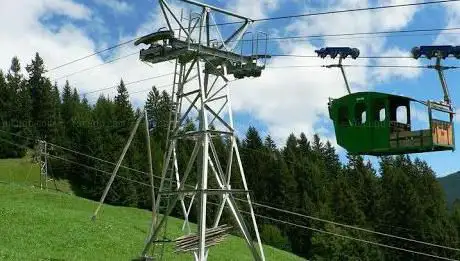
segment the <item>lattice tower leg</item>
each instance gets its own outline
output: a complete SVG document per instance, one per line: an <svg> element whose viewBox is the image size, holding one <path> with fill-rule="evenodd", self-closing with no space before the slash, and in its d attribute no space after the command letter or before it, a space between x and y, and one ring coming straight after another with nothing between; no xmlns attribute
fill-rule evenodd
<svg viewBox="0 0 460 261"><path fill-rule="evenodd" d="M38 141L39 156L40 172L40 188L43 189L43 188L47 189L48 175L48 167L47 142L45 141L39 140L41 141Z"/></svg>

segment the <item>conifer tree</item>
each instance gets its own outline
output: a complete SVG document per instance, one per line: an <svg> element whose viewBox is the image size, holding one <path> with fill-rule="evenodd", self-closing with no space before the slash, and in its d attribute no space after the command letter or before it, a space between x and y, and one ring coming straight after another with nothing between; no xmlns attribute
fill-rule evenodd
<svg viewBox="0 0 460 261"><path fill-rule="evenodd" d="M129 94L122 79L117 89L117 94L115 97L114 105L115 121L113 141L115 145L113 152L113 158L118 159L127 141L135 122L135 117L132 106L129 100ZM131 206L136 206L138 198L136 188L134 183L124 180L120 180L114 183L112 193L117 198L116 202L119 204ZM124 160L127 164L132 166L134 155L135 147L130 146ZM130 178L135 177L133 173L125 169L119 169L119 175L125 177Z"/></svg>
<svg viewBox="0 0 460 261"><path fill-rule="evenodd" d="M43 59L36 53L35 57L30 64L25 67L29 75L28 86L31 94L32 114L32 118L36 132L37 138L46 140L50 138L53 134L49 126L53 124L52 120L54 113L54 98L52 92L52 85L50 81L43 76L45 68Z"/></svg>
<svg viewBox="0 0 460 261"><path fill-rule="evenodd" d="M12 92L14 96L11 100L13 102L13 106L9 109L11 112L11 118L14 118L15 120L13 132L22 136L30 137L33 132L31 125L31 102L30 93L27 89L26 81L20 71L21 67L20 63L17 57L13 57L9 72L7 77L9 88ZM33 144L29 144L22 139L22 141L16 140L20 144L31 145Z"/></svg>
<svg viewBox="0 0 460 261"><path fill-rule="evenodd" d="M28 145L27 140L15 135L28 135L24 120L25 121L27 109L21 106L22 101L21 98L22 97L21 93L24 83L23 77L20 72L20 64L17 57L13 57L10 68L6 77L6 82L4 76L0 71L0 106L2 111L0 114L1 121L0 128L4 131L10 132L14 134L2 133L0 137L6 138L16 144L24 145ZM26 151L23 147L14 146L10 144L2 144L3 148L0 151L0 156L7 157L21 157L25 155Z"/></svg>

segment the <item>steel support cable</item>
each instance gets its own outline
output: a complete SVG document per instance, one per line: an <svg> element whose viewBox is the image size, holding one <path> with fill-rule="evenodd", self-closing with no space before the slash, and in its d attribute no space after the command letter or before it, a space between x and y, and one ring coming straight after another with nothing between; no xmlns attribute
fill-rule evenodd
<svg viewBox="0 0 460 261"><path fill-rule="evenodd" d="M365 35L372 35L385 34L384 37L389 37L391 33L400 33L423 32L430 32L443 31L460 30L460 27L454 27L452 28L447 28L425 29L403 30L373 32L344 33L338 34L311 35L299 36L292 36L269 38L268 41L290 40L301 39L320 38L329 37L333 37L336 39L355 39L353 38L342 38L339 36L345 36L364 35L357 38L369 38ZM100 64L88 67L72 73L57 78L54 80L59 80L65 78L87 71L97 68L110 63L128 58L138 53L138 51L127 55L118 57L111 60L105 61ZM389 57L381 56L361 56L356 59L375 59L402 58L400 59L408 58L413 59L409 56L387 56ZM291 57L302 57L315 58L318 56L310 55L296 55L274 54L273 57L284 57L282 56ZM405 36L420 36L415 34L413 35L402 35ZM241 41L252 41L250 40L238 40Z"/></svg>
<svg viewBox="0 0 460 261"><path fill-rule="evenodd" d="M55 155L51 154L47 154L47 156L65 161L76 165L90 169L96 171L106 174L110 176L112 175L112 173L102 170L84 164ZM145 183L135 180L119 175L117 175L116 178L118 178L131 182L144 186L151 187L150 184Z"/></svg>
<svg viewBox="0 0 460 261"><path fill-rule="evenodd" d="M68 148L52 143L48 142L49 145L68 151L79 155L83 156L102 162L115 166L117 164L116 163L103 159L84 153ZM123 165L119 167L138 173L148 175L150 175L150 173L136 169ZM162 177L157 175L152 176L158 179L161 179ZM186 186L191 187L189 188L194 188L194 186L186 184ZM169 181L171 179L169 178L164 178ZM110 175L113 173L109 173ZM177 182L175 181L173 180L173 182Z"/></svg>
<svg viewBox="0 0 460 261"><path fill-rule="evenodd" d="M454 261L459 261L454 259L443 257L422 252L405 249L367 240L362 239L335 233L302 225L269 217L263 215L255 214L255 216L261 218L284 224L301 228L313 231L347 239L361 242L378 246L392 249L411 253L426 256L443 260ZM111 173L89 166L54 155L48 153L48 156L63 160L68 162L100 172L105 174L110 175ZM146 183L141 182L117 175L118 178L123 179L127 181L136 183L144 186L151 187L151 185ZM0 138L2 140L11 144L18 146L23 146L18 144L12 143ZM209 204L219 206L219 204L214 202L209 202ZM240 211L240 212L250 216L250 213L245 211Z"/></svg>
<svg viewBox="0 0 460 261"><path fill-rule="evenodd" d="M129 93L132 94L142 93L145 92L150 91L153 89L152 88L148 89L144 89ZM158 89L162 89L167 87L171 87L174 85L172 84L164 84L166 85L154 86Z"/></svg>
<svg viewBox="0 0 460 261"><path fill-rule="evenodd" d="M282 36L269 38L268 41L292 40L297 39L303 39L326 38L330 38L328 37L339 39L354 39L352 38L340 38L346 36L362 36L357 38L375 35L382 35L382 37L387 37L393 34L408 34L403 36L422 36L427 34L411 34L414 33L429 33L451 31L455 31L460 30L460 27L446 27L444 28L424 28L416 29L396 30L376 31L345 33L324 34L312 35L304 35ZM249 39L240 39L239 42L252 41Z"/></svg>
<svg viewBox="0 0 460 261"><path fill-rule="evenodd" d="M96 171L100 172L105 174L112 175L112 173L93 167L62 157L53 154L47 153L46 156L62 160L73 164L87 168ZM119 175L116 176L121 179L122 179L142 185L151 187L150 184L145 183L135 180ZM25 149L29 149L27 146L23 145L1 138L0 139L0 140L6 143ZM47 143L54 146L56 145L48 142ZM145 172L145 174L149 174L147 173Z"/></svg>
<svg viewBox="0 0 460 261"><path fill-rule="evenodd" d="M460 0L441 0L437 1L431 1L416 3L393 5L379 6L375 7L359 8L340 10L320 12L303 14L276 17L256 19L252 20L255 22L259 22L273 20L277 20L295 18L316 16L334 14L353 12L366 11L406 7L426 5L445 3L452 2L459 2ZM87 55L70 61L58 66L52 68L47 70L46 72L52 71L69 65L77 62L91 57L104 52L115 49L122 46L133 42L137 40L142 37L137 37L126 41L92 53ZM211 25L213 26L219 26L235 24L240 24L243 22L228 22ZM181 30L179 29L173 29L176 30Z"/></svg>
<svg viewBox="0 0 460 261"><path fill-rule="evenodd" d="M56 81L84 72L89 71L91 70L113 62L128 58L129 57L135 54L137 54L137 51L136 53L127 55L110 60L94 66L87 67L85 68L55 79ZM361 57L357 57L357 59L413 59L412 57L408 56L359 56ZM318 56L316 55L307 55L285 54L273 54L270 56L275 57L288 57L309 58L318 58Z"/></svg>
<svg viewBox="0 0 460 261"><path fill-rule="evenodd" d="M398 239L426 245L436 247L442 248L455 251L460 251L460 249L447 246L443 246L441 245L423 241L406 238L394 235L371 230L359 227L341 223L316 217L311 216L297 212L286 210L281 208L255 202L253 202L254 205L273 210L310 219L327 223L333 224L339 226L360 230L366 232ZM247 148L242 148L243 150L247 150L256 152L263 155L272 156L268 153L265 153L261 151ZM298 166L303 166L296 162L283 159L288 163L291 163ZM244 199L237 198L235 199L242 202L246 202ZM284 158L284 156L281 157Z"/></svg>
<svg viewBox="0 0 460 261"><path fill-rule="evenodd" d="M401 229L406 231L410 231L420 233L420 231L403 227L402 227L391 225L387 223L375 223L374 225L381 227L385 226L386 227ZM277 206L270 206L269 203L258 201L260 202L256 204L260 206L261 207L265 207L262 205L269 206L275 208L280 208L278 209L285 210L281 207ZM261 152L263 151L254 150L246 148L240 148L243 150L249 150L257 152L261 154L272 156L267 153ZM291 163L298 166L303 166L297 162L291 161L284 159L283 160L288 163ZM299 214L304 210L298 209L294 210ZM237 198L237 200L241 201L245 201L243 199ZM455 241L456 244L459 241ZM454 249L458 251L460 249ZM345 217L343 216L337 216L340 217ZM432 244L430 243L428 242L428 244ZM290 210L293 212L295 211ZM347 225L349 224L344 224ZM353 225L348 225L351 226Z"/></svg>
<svg viewBox="0 0 460 261"><path fill-rule="evenodd" d="M73 76L74 75L94 69L108 64L128 58L138 53L138 51L122 56L100 63L100 64L88 67L82 69L63 76L59 77L55 79L56 81ZM413 57L409 56L359 56L361 57L357 57L357 59L413 59ZM269 56L276 57L287 57L310 58L318 58L318 56L316 55L308 55L286 54L272 54ZM286 37L282 39L294 39L298 37L294 36L291 36L293 37ZM460 30L460 28L456 28L456 30ZM271 37L270 40L272 39Z"/></svg>
<svg viewBox="0 0 460 261"><path fill-rule="evenodd" d="M70 152L96 160L109 164L114 165L116 165L116 163L106 160L84 153L68 148L49 142L46 142L50 145ZM143 171L128 167L129 166L121 165L120 167L131 171L143 174L150 175L148 172ZM1 130L0 131L1 132L11 134L11 135L23 138L28 140L35 141L36 139L9 132ZM9 143L10 144L18 146L22 146L21 148L29 149L27 146L18 144L14 144L3 139L2 140ZM154 175L154 177L161 179L161 176L158 176ZM192 186L190 185L190 187L194 187ZM111 174L113 173L108 173Z"/></svg>
<svg viewBox="0 0 460 261"><path fill-rule="evenodd" d="M371 230L355 226L340 223L311 216L292 211L287 210L259 203L253 202L254 205L281 212L302 217L311 219L336 225L358 230L383 236L385 236L408 241L421 244L448 249L451 250L460 251L460 249L453 248L432 243L411 239L393 235ZM115 165L115 163L105 160L83 153L51 143L49 144L71 152L84 156L110 164ZM149 173L131 168L122 165L121 167L129 170L148 175ZM235 198L236 200L247 203L247 201L239 198ZM154 175L154 177L162 179L160 178L162 177ZM186 186L193 187L192 185L188 185Z"/></svg>
<svg viewBox="0 0 460 261"><path fill-rule="evenodd" d="M165 74L159 75L142 79L129 82L124 82L125 86L127 86L155 79L172 75L174 75L174 73L167 73ZM103 91L113 89L118 87L118 85L113 85L115 86L107 87L103 88L87 92L80 94L84 96L85 95L91 94ZM149 89L140 90L140 91L131 92L128 94L134 94L152 90L151 89L150 87ZM172 84L164 84L166 85L154 86L157 88L163 88L172 86Z"/></svg>
<svg viewBox="0 0 460 261"><path fill-rule="evenodd" d="M87 154L68 148L52 143L47 143L54 147L77 154L83 156L105 163L116 166L116 163L106 160ZM120 167L131 171L143 174L149 174L146 172L142 171L132 168L122 165Z"/></svg>
<svg viewBox="0 0 460 261"><path fill-rule="evenodd" d="M417 69L432 69L428 66L424 66L404 65L342 65L343 67L358 68L398 68ZM278 69L297 68L328 68L332 66L326 65L288 65L286 66L268 66L265 68L270 69ZM460 67L458 66L451 66L447 67L444 68L448 69L459 69Z"/></svg>
<svg viewBox="0 0 460 261"><path fill-rule="evenodd" d="M377 246L391 249L410 253L415 254L426 256L443 260L454 261L459 261L459 260L435 255L427 253L421 252L393 246L359 238L357 238L340 234L307 226L295 223L274 218L258 214L255 214L256 217L268 220L279 223L313 231L315 232L322 233L334 236L369 244ZM241 210L239 211L242 213L248 215L251 213ZM219 206L219 204L214 202L209 202L209 204ZM229 206L224 206L227 208Z"/></svg>
<svg viewBox="0 0 460 261"><path fill-rule="evenodd" d="M299 35L287 36L273 37L266 40L270 42L275 42L287 40L299 41L310 40L323 40L323 38L331 38L335 40L363 39L379 38L386 37L392 38L397 37L407 37L430 36L444 34L458 34L458 32L449 32L460 30L460 27L447 27L445 28L435 28L403 30L395 30L383 31L367 32L345 33L330 34L310 35ZM248 39L242 39L244 40L238 40L241 42L252 41Z"/></svg>
<svg viewBox="0 0 460 261"><path fill-rule="evenodd" d="M353 12L368 11L397 8L406 7L437 4L443 3L454 2L459 2L460 0L440 0L438 1L433 1L419 2L403 4L387 5L383 6L369 7L349 9L342 10L328 11L312 13L293 15L282 16L265 18L257 19L253 20L256 22L277 20L294 18L307 17L325 15L345 13Z"/></svg>
<svg viewBox="0 0 460 261"><path fill-rule="evenodd" d="M46 72L52 71L66 66L77 62L91 57L107 51L115 49L133 42L139 38L135 38L126 41L109 47L92 53L87 55L80 58L75 59L58 66L54 67L50 69L46 70Z"/></svg>
<svg viewBox="0 0 460 261"><path fill-rule="evenodd" d="M127 86L143 82L150 80L159 78L175 74L173 73L166 73L168 74L164 74L146 78L129 82L124 83L126 87ZM107 87L103 88L87 92L80 94L82 95L86 95L99 92L102 91L113 89L118 87L118 85L113 85L115 86Z"/></svg>
<svg viewBox="0 0 460 261"><path fill-rule="evenodd" d="M134 92L130 92L130 94L134 94L146 92L151 90L151 87L150 89L146 89L140 90ZM175 84L164 84L166 85L154 86L158 89L159 88L164 88L173 86ZM195 80L197 79L193 80L193 81L197 81ZM231 82L233 81L229 81L227 82Z"/></svg>
<svg viewBox="0 0 460 261"><path fill-rule="evenodd" d="M51 143L47 143L55 147L83 156L99 161L115 166L117 164L116 163L106 160L96 157L83 153L79 152L75 150L63 147L62 146ZM148 172L139 170L123 165L122 165L119 167L138 173L147 175L151 175ZM163 178L161 176L154 175L152 176L159 179ZM110 175L113 173L109 173ZM192 187L194 186L189 186Z"/></svg>
<svg viewBox="0 0 460 261"><path fill-rule="evenodd" d="M253 202L254 205L273 210L310 219L327 223L348 228L353 229L359 230L365 232L393 238L408 241L415 243L452 250L456 251L460 251L460 249L450 247L422 241L406 238L389 234L371 230L355 226L340 223L307 215L296 212L283 209L255 202ZM100 161L115 165L115 163L111 162L83 153L70 149L51 143L48 144L85 156L89 157L96 160L100 160ZM149 174L148 172L141 171L126 167L127 169L141 173L145 174ZM238 198L234 198L239 201L248 203L246 200ZM145 183L141 185L151 186ZM161 177L154 175L154 177L161 178ZM194 186L188 185L192 188ZM74 164L80 164L79 162ZM90 167L94 169L96 168Z"/></svg>
<svg viewBox="0 0 460 261"><path fill-rule="evenodd" d="M332 232L314 228L308 226L302 225L269 217L257 214L255 216L277 222L286 224L297 227L302 228L321 233L323 233L347 239L361 242L392 249L411 253L449 261L457 261L459 260L439 256L417 251L396 247L367 240L352 237L335 233ZM48 153L48 156L63 160L84 167L97 171L101 172L108 175L111 175L111 173L89 166L54 155ZM116 176L119 178L131 182L132 182L148 187L152 186L149 184L130 179L119 175ZM268 206L260 204L253 202L253 204L266 207L267 208ZM218 203L212 202L208 203L215 205L219 205ZM243 211L239 211L245 214L250 214L249 212ZM293 214L294 212L287 211L286 213ZM337 225L338 223L334 222L333 224ZM268 207L271 209L275 209L276 208ZM319 219L319 221L325 221ZM368 230L364 232L369 232Z"/></svg>
<svg viewBox="0 0 460 261"><path fill-rule="evenodd" d="M409 56L360 56L355 59L414 59L413 57ZM272 57L285 57L304 58L320 58L316 55L311 55L291 54L271 54Z"/></svg>
<svg viewBox="0 0 460 261"><path fill-rule="evenodd" d="M62 157L48 153L46 153L46 156L58 159L77 165L96 171L100 172L105 174L112 175L112 173L89 166L85 164L84 164ZM17 147L25 149L29 149L27 146L23 145L1 138L0 139L0 140L11 145L17 146ZM150 186L149 184L137 181L123 176L117 175L118 178L126 180L130 182L132 182L145 186ZM47 144L51 145L55 146L54 144L50 143Z"/></svg>
<svg viewBox="0 0 460 261"><path fill-rule="evenodd" d="M254 215L257 217L262 218L281 223L302 228L321 233L323 233L335 236L370 244L378 246L411 253L416 254L422 255L439 259L451 261L459 261L457 260L448 258L411 250L406 249L392 246L379 243L367 240L356 238L335 233L298 224L269 217L257 214ZM110 175L110 173L96 168L60 157L53 155L49 154L47 155L53 157L76 164L80 166L85 167ZM144 186L151 187L151 184L144 183L121 176L117 176L121 179L127 180L127 181L136 183ZM218 203L212 202L208 203L215 205L219 205ZM243 211L239 211L245 214L250 214L249 212ZM23 145L8 142L11 144L21 146ZM0 140L7 141L1 138Z"/></svg>
<svg viewBox="0 0 460 261"><path fill-rule="evenodd" d="M338 226L354 229L365 232L393 238L397 239L425 245L456 251L460 251L460 249L427 242L406 238L398 236L380 232L367 229L355 226L340 223L316 217L287 210L267 205L253 202L253 204L264 208L269 209L288 214L294 215L300 217L307 218L313 220L331 224ZM241 201L241 199L237 199Z"/></svg>
<svg viewBox="0 0 460 261"><path fill-rule="evenodd" d="M407 65L353 65L349 64L347 65L343 65L343 67L348 67L367 68L404 68L423 69L430 69L430 67L429 66L425 66ZM460 68L460 67L455 66L451 66L445 69L456 69ZM325 65L327 66L322 66L327 68L329 66Z"/></svg>
<svg viewBox="0 0 460 261"><path fill-rule="evenodd" d="M276 222L282 223L288 225L313 231L330 235L360 242L370 244L377 246L391 249L406 252L425 256L438 259L452 261L459 261L456 259L454 259L435 255L417 251L407 249L393 246L380 243L372 241L339 234L332 232L324 230L318 229L303 225L301 225L287 221L282 220L257 214L255 216ZM247 212L241 211L246 214L248 214Z"/></svg>
<svg viewBox="0 0 460 261"><path fill-rule="evenodd" d="M114 63L114 62L128 58L139 53L139 51L135 51L137 52L130 53L126 55L121 56L101 63L90 67L87 67L78 71L73 72L69 74L53 79L56 81L67 78L80 73L94 69L108 64Z"/></svg>
<svg viewBox="0 0 460 261"><path fill-rule="evenodd" d="M370 38L365 36L383 34L382 37L389 37L393 33L405 33L428 32L438 32L447 31L460 30L460 27L452 27L450 28L438 28L424 29L402 30L394 30L386 31L368 32L346 33L334 34L312 35L297 36L293 36L277 37L269 38L268 41L272 41L289 40L310 39L332 37L336 39L355 39L353 38L344 38L340 36L357 36L361 35L361 37L354 37L357 38ZM58 80L72 76L76 74L91 70L102 66L108 64L127 58L138 53L138 51L122 56L103 62L100 64L85 68L81 70L57 78L54 80ZM400 56L386 57L372 56L364 57L362 56L357 59L368 59L391 58L413 58L411 57L398 57ZM408 35L398 35L401 36L412 36L429 35L433 34L410 34ZM300 57L309 57L313 58L318 56L314 56L294 55ZM238 40L239 42L252 41L247 39ZM293 55L270 55L273 56L295 56ZM392 36L398 36L397 34Z"/></svg>
<svg viewBox="0 0 460 261"><path fill-rule="evenodd" d="M359 227L332 221L311 216L292 211L287 210L271 206L264 204L253 202L254 205L257 206L289 214L314 220L332 224L352 229L354 229L369 233L377 234L377 235L389 237L407 241L415 243L427 245L456 251L460 251L460 249L450 247L432 243L411 239L389 234L371 230ZM60 148L68 150L75 153L90 157L94 159L103 161L110 164L115 165L115 163L104 160L85 154L69 149L59 146ZM145 172L126 167L124 167L130 170L145 174L149 173ZM245 199L236 198L236 200L247 203ZM158 176L154 176L157 178L162 178ZM55 144L49 143L53 146ZM194 186L188 185L192 188Z"/></svg>

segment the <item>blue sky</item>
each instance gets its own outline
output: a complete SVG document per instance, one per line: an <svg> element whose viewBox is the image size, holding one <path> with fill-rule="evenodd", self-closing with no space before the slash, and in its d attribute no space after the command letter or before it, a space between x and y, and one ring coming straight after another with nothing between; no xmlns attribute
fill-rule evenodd
<svg viewBox="0 0 460 261"><path fill-rule="evenodd" d="M6 47L0 53L0 68L6 69L13 54L18 55L24 64L31 59L34 52L39 50L49 68L131 38L157 30L163 23L156 1L150 0L125 1L117 0L41 0L34 1L18 0L9 2L0 14L0 39ZM339 97L346 94L342 79L338 72L320 68L297 68L293 69L267 69L260 79L235 81L233 100L239 132L244 132L249 125L256 125L264 135L271 134L281 146L284 140L291 131L297 135L302 131L310 135L318 131L324 138L334 140L332 125L327 116L327 97ZM269 21L255 24L255 30L264 31L273 36L312 35L334 33L350 33L376 31L455 27L460 25L460 2L371 12L357 12L352 14L315 16L310 18ZM437 44L460 44L459 30L443 34L423 34L394 37L330 38L313 40L289 41L269 41L269 53L314 55L313 50L326 45L340 45L360 47L362 56L406 55L413 46ZM372 90L408 96L423 100L442 100L442 94L439 80L433 70L416 70L349 68L348 72L353 90ZM381 5L411 3L415 0L383 0L375 1L351 0L305 1L299 0L230 0L208 0L204 2L242 13L253 18L270 17L322 11ZM132 81L172 71L168 65L151 68L141 63L134 57L93 70L58 80L61 85L67 79L82 92L115 85L122 76L125 81ZM439 152L414 155L426 160L440 176L460 170L460 152ZM127 46L85 60L49 74L51 79L57 79L62 76L139 49ZM268 66L303 65L324 64L323 60L308 58L274 58ZM383 64L430 64L427 60L416 61L404 59L372 60L361 59L347 63L372 65ZM460 102L460 90L454 84L460 80L458 71L453 70L446 73L454 103ZM171 80L167 78L129 87L131 91L146 89L153 84L161 85ZM141 104L145 98L146 92L131 96L135 104ZM180 7L177 0L169 2L175 7ZM222 17L216 17L217 22L229 21ZM459 65L456 59L447 63ZM223 33L228 33L229 28L222 28ZM113 95L114 91L107 91L106 95ZM87 98L94 101L97 95ZM343 159L344 150L339 150ZM457 127L456 135L460 135Z"/></svg>

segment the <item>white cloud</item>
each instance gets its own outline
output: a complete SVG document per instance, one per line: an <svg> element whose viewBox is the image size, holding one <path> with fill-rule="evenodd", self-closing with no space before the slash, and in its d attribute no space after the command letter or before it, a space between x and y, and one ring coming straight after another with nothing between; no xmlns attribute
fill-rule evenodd
<svg viewBox="0 0 460 261"><path fill-rule="evenodd" d="M276 141L284 140L290 133L297 133L304 132L308 135L315 133L314 124L323 116L327 116L327 102L329 97L339 97L345 94L344 84L338 70L327 70L323 68L281 68L279 69L266 69L260 78L240 80L232 83L232 103L235 110L249 112L267 125L268 131ZM279 67L295 65L318 65L321 61L298 58L274 58L270 65L274 67ZM313 46L306 44L301 47L296 47L286 51L287 53L304 54L310 54L315 50Z"/></svg>
<svg viewBox="0 0 460 261"><path fill-rule="evenodd" d="M292 34L305 34L306 31L310 35L334 34L346 32L349 33L357 33L400 29L406 26L412 19L417 9L409 7L385 10L360 12L357 19L358 13L354 12L336 14L317 17L308 17L304 19L299 19L288 26L287 31ZM361 52L361 56L377 56L402 54L403 52L396 48L392 47L387 47L386 38L358 38L328 37L324 39L324 46L349 46L359 48ZM376 81L380 81L395 76L408 77L412 77L417 70L411 70L413 71L384 68L373 69L363 68L349 68L348 73L355 83L365 88ZM340 10L370 7L366 1L350 0L335 0L330 2L330 6L333 6L332 10ZM347 62L348 64L371 65L371 60L361 59L362 60ZM390 1L380 1L379 5L398 4L397 0ZM397 60L398 65L405 64L406 60ZM320 11L313 9L307 9L306 13ZM381 61L375 65L380 65L387 61ZM417 62L409 61L410 65ZM377 74L378 78L373 77Z"/></svg>
<svg viewBox="0 0 460 261"><path fill-rule="evenodd" d="M418 77L421 73L422 69L420 68L407 68L387 67L383 67L378 70L373 71L376 81L385 81L391 78L405 78L409 79ZM415 66L413 67L421 66L420 60L410 59L379 59L376 65L383 66ZM381 53L381 56L388 57L410 57L410 52L406 51L403 51L398 48L393 48L388 50Z"/></svg>
<svg viewBox="0 0 460 261"><path fill-rule="evenodd" d="M111 9L116 13L125 14L130 12L134 9L132 5L131 5L127 2L119 0L94 0L94 2L100 5L103 5Z"/></svg>
<svg viewBox="0 0 460 261"><path fill-rule="evenodd" d="M450 3L445 3L443 4L445 8L446 14L446 28L459 27L460 25L460 4L457 3L459 2L452 2ZM450 34L448 33L446 34L439 34L435 42L435 44L444 45L457 45L460 40L460 36L458 33L454 33Z"/></svg>
<svg viewBox="0 0 460 261"><path fill-rule="evenodd" d="M33 5L41 5L40 12L48 8L48 12L67 16L71 18L78 19L86 19L84 20L90 19L91 15L90 9L85 6L81 4L77 4L70 0L45 0L41 1L33 1L32 5L31 1L27 1L27 7L34 9ZM10 9L6 11L11 11Z"/></svg>
<svg viewBox="0 0 460 261"><path fill-rule="evenodd" d="M378 16L378 20L382 29L389 30L395 30L403 27L407 25L413 18L416 11L421 6L409 6L405 7L393 8L381 10L374 14ZM401 0L379 0L376 6L384 6L404 4ZM414 1L410 1L410 3L414 3L423 2L422 0L418 0Z"/></svg>
<svg viewBox="0 0 460 261"><path fill-rule="evenodd" d="M0 54L0 69L8 70L12 56L16 55L20 59L23 69L34 56L35 52L39 52L45 62L46 68L49 69L75 59L86 56L100 48L87 34L84 30L73 25L73 20L78 19L87 21L89 19L93 20L90 9L84 5L68 0L38 0L34 1L22 0L5 2L0 10L0 40L2 47ZM80 93L86 92L115 85L123 78L127 82L138 80L172 71L172 66L166 64L153 69L140 62L137 54L110 65L103 66L69 77L70 84L78 88ZM102 58L96 55L75 63L47 73L51 80L70 74L85 68L103 63ZM51 30L40 22L44 17L50 17L55 14L64 16L64 24ZM171 82L167 77L156 80L148 81L141 84L134 84L130 86L130 91L142 90L154 83L161 85ZM126 46L117 50L114 57L132 52L138 49L131 46ZM134 101L144 100L146 92L133 95ZM87 96L90 101L94 101L99 94L95 93ZM57 82L62 87L66 79L61 79ZM108 94L115 94L115 89L104 92ZM101 45L107 44L102 41Z"/></svg>
<svg viewBox="0 0 460 261"><path fill-rule="evenodd" d="M81 93L117 85L121 78L127 83L133 82L144 79L173 72L174 66L173 62L165 62L160 64L148 65L140 61L137 52L146 46L135 46L131 43L120 48L116 49L112 56L115 58L133 54L127 58L120 60L109 65L101 66L91 70L70 77L69 80L71 84L79 89ZM172 75L134 84L127 86L132 102L137 106L142 106L145 101L147 93L153 85L157 86L164 86L172 83ZM129 35L123 35L118 42L125 42L131 39L148 34L167 25L158 6L148 17L147 21L139 26L138 30ZM77 63L64 67L57 72L52 72L52 78L58 78L76 71L82 68L85 68L102 63L101 58L96 56L94 59L87 59ZM116 87L105 91L88 94L87 97L90 102L95 102L102 92L105 96L113 97L116 93ZM171 9L177 14L183 6L170 4ZM170 87L162 87L161 90L170 91ZM66 79L61 79L58 84L63 85ZM175 29L178 26L173 23L172 25ZM87 52L90 54L93 50Z"/></svg>
<svg viewBox="0 0 460 261"><path fill-rule="evenodd" d="M94 43L86 37L83 31L73 26L70 19L88 20L91 16L91 12L86 6L67 0L40 0L34 1L18 0L16 1L8 1L2 4L0 11L0 41L2 44L2 51L0 51L0 68L8 68L10 59L13 55L17 55L23 64L28 63L37 51L44 57L47 64L52 66L74 58L79 55L82 56L94 49ZM66 17L68 22L56 31L52 31L46 28L38 21L45 16L50 16L58 14Z"/></svg>
<svg viewBox="0 0 460 261"><path fill-rule="evenodd" d="M236 0L232 1L227 1L227 9L238 14L243 15L252 19L257 19L266 18L269 12L277 9L282 1L278 0Z"/></svg>
<svg viewBox="0 0 460 261"><path fill-rule="evenodd" d="M457 109L456 111L455 120L458 122L460 122L460 109Z"/></svg>

